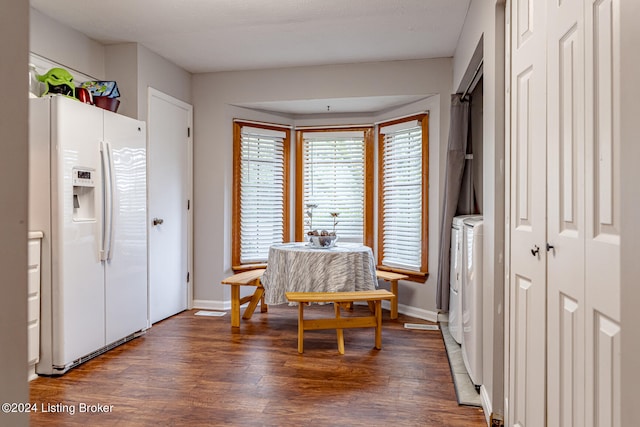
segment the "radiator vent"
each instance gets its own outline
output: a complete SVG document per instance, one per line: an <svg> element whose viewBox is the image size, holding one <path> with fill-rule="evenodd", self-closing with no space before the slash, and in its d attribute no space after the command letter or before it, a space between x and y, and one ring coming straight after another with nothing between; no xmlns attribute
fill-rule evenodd
<svg viewBox="0 0 640 427"><path fill-rule="evenodd" d="M427 330L439 330L439 326L438 325L426 324L406 323L405 322L404 327L404 328L408 329Z"/></svg>
<svg viewBox="0 0 640 427"><path fill-rule="evenodd" d="M139 331L105 346L68 364L64 366L53 366L53 370L57 371L55 375L61 375L73 368L108 351L118 346L134 339L146 333L144 331Z"/></svg>

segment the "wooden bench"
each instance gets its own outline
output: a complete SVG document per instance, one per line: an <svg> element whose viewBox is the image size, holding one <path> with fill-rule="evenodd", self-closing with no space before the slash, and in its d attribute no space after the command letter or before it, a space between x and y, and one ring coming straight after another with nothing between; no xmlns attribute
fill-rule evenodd
<svg viewBox="0 0 640 427"><path fill-rule="evenodd" d="M336 329L339 354L344 354L343 328L375 327L375 348L380 350L382 339L382 317L381 300L390 300L395 296L387 290L373 290L371 291L343 292L287 292L286 296L289 301L298 303L298 352L303 354L303 338L305 330ZM304 305L311 303L330 303L334 303L335 318L313 319L304 320ZM366 302L373 307L373 316L341 318L339 307L341 303Z"/></svg>
<svg viewBox="0 0 640 427"><path fill-rule="evenodd" d="M265 269L256 269L242 272L226 278L221 283L231 286L231 327L240 327L240 305L250 302L246 308L242 317L243 319L247 320L251 318L259 301L261 304L261 312L267 312L268 308L264 301L264 289L260 281ZM255 292L251 295L240 298L240 286L252 286L256 287Z"/></svg>
<svg viewBox="0 0 640 427"><path fill-rule="evenodd" d="M378 279L382 279L385 281L390 282L391 286L391 291L394 296L390 302L391 309L390 310L390 319L397 319L398 315L398 280L405 280L409 278L409 276L402 274L379 270L376 270L376 275Z"/></svg>

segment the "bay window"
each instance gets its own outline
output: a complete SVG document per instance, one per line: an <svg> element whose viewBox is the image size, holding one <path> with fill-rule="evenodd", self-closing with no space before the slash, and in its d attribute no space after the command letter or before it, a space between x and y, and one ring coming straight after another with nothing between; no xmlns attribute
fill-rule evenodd
<svg viewBox="0 0 640 427"><path fill-rule="evenodd" d="M351 128L342 128L298 130L296 152L297 156L296 167L296 240L302 241L309 230L336 232L339 237L339 241L361 243L369 246L373 246L373 152L372 127Z"/></svg>
<svg viewBox="0 0 640 427"><path fill-rule="evenodd" d="M428 274L428 114L424 113L378 124L377 177L377 198L374 203L374 128L368 126L297 129L296 137L295 185L289 178L290 129L282 126L239 121L234 121L232 252L233 270L263 267L266 263L270 245L292 241L305 241L309 230L335 231L340 241L360 243L373 248L377 237L377 269L407 274L411 280L423 282ZM296 194L294 211L296 221L289 221L290 205L289 188L295 186ZM289 223L295 224L295 238L290 237Z"/></svg>
<svg viewBox="0 0 640 427"><path fill-rule="evenodd" d="M379 169L378 184L378 268L391 271L403 272L415 280L423 280L427 272L428 226L428 115L422 114L379 124L378 131L378 165Z"/></svg>
<svg viewBox="0 0 640 427"><path fill-rule="evenodd" d="M233 176L232 251L232 263L234 270L255 266L264 266L267 260L269 248L272 244L289 242L289 192L288 188L290 129L276 126L237 121L234 124Z"/></svg>

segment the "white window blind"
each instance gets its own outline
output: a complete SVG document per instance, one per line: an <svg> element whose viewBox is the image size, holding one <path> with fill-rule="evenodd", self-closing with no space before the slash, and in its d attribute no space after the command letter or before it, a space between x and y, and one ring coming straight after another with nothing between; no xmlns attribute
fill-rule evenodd
<svg viewBox="0 0 640 427"><path fill-rule="evenodd" d="M267 262L269 247L273 244L283 242L284 228L284 187L285 183L284 170L284 140L286 136L284 132L254 127L243 126L241 130L241 172L240 209L240 259L241 263Z"/></svg>
<svg viewBox="0 0 640 427"><path fill-rule="evenodd" d="M308 218L305 218L305 233L310 229L333 231L333 219L329 213L338 212L336 233L341 241L345 241L362 243L364 239L364 194L365 148L364 131L336 131L327 132L303 132L303 187L303 211L307 211L307 204L317 205L312 212L311 225Z"/></svg>
<svg viewBox="0 0 640 427"><path fill-rule="evenodd" d="M381 132L384 136L383 155L383 183L382 187L383 207L383 228L382 232L383 244L383 255L382 264L387 266L419 271L421 267L422 245L421 239L422 233L422 128L418 122L412 121L381 128Z"/></svg>

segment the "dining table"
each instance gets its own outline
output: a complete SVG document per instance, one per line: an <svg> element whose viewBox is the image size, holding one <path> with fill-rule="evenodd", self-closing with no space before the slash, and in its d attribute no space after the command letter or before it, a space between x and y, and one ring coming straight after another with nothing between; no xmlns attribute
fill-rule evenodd
<svg viewBox="0 0 640 427"><path fill-rule="evenodd" d="M285 292L347 292L373 290L377 288L375 261L371 247L356 243L340 242L329 248L318 248L304 242L294 242L272 245L269 250L267 268L260 280L265 290L264 296L266 304L279 304L288 303Z"/></svg>

